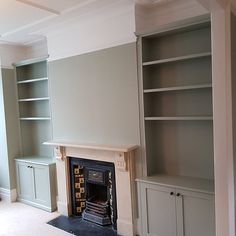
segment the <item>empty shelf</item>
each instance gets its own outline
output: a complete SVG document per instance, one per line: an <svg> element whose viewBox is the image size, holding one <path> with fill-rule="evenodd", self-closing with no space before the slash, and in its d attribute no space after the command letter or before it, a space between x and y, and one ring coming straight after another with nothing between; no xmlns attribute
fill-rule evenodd
<svg viewBox="0 0 236 236"><path fill-rule="evenodd" d="M26 80L18 81L17 84L19 84L32 83L37 82L47 80L49 79L46 77L42 77L44 78L39 78Z"/></svg>
<svg viewBox="0 0 236 236"><path fill-rule="evenodd" d="M22 102L27 102L36 101L40 101L49 100L49 97L43 97L39 98L34 98L20 99L17 101Z"/></svg>
<svg viewBox="0 0 236 236"><path fill-rule="evenodd" d="M160 64L171 62L180 61L186 60L199 58L204 57L211 56L211 52L206 52L206 53L190 54L192 55L182 56L170 58L165 59L157 60L146 62L143 63L143 66L147 66L151 65Z"/></svg>
<svg viewBox="0 0 236 236"><path fill-rule="evenodd" d="M168 87L163 88L149 89L145 89L144 92L145 93L163 92L168 91L172 91L187 90L202 89L207 88L211 88L212 86L212 84L203 84L199 85L194 85L184 86Z"/></svg>
<svg viewBox="0 0 236 236"><path fill-rule="evenodd" d="M145 117L144 119L147 121L166 121L164 120L169 121L174 120L178 121L179 119L179 121L184 120L182 121L187 120L213 120L213 117L211 116L181 116L183 117L178 116L176 117Z"/></svg>
<svg viewBox="0 0 236 236"><path fill-rule="evenodd" d="M45 120L49 120L52 118L48 117L21 117L20 120L28 121L26 120L30 121Z"/></svg>

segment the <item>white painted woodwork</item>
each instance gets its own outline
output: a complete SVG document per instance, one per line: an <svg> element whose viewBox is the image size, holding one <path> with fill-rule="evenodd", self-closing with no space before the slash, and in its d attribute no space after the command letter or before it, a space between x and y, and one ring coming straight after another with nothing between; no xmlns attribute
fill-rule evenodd
<svg viewBox="0 0 236 236"><path fill-rule="evenodd" d="M158 117L152 116L154 117L145 117L144 119L147 121L159 121L157 120L162 121L160 120L167 121L188 121L189 119L189 121L193 120L191 121L204 120L213 120L213 117L211 116L178 116L174 117L176 116L166 117L167 116Z"/></svg>
<svg viewBox="0 0 236 236"><path fill-rule="evenodd" d="M56 172L56 167L54 162L48 158L43 157L31 156L32 157L16 158L17 188L18 194L17 200L22 202L42 209L50 212L56 210L56 175L55 170Z"/></svg>
<svg viewBox="0 0 236 236"><path fill-rule="evenodd" d="M143 223L147 228L143 232L142 236L149 235L166 235L177 236L176 227L177 227L176 222L176 215L175 198L170 193L175 191L175 189L163 187L161 187L157 190L151 186L148 186L144 191L146 192L141 192L144 196L146 204L143 201L142 204L144 205L143 214L146 215L146 219Z"/></svg>
<svg viewBox="0 0 236 236"><path fill-rule="evenodd" d="M161 64L170 62L181 61L191 59L199 58L207 56L209 56L212 54L208 52L205 53L194 54L190 55L177 57L165 59L152 61L148 62L144 62L143 65L145 66L157 64Z"/></svg>
<svg viewBox="0 0 236 236"><path fill-rule="evenodd" d="M54 140L50 141L44 142L45 145L58 146L64 146L69 147L86 149L97 150L102 150L118 152L129 152L134 150L138 148L138 145L116 145L118 146L113 145L97 144L89 144L77 143L73 143L66 141L57 140Z"/></svg>
<svg viewBox="0 0 236 236"><path fill-rule="evenodd" d="M148 93L163 92L170 91L187 90L196 89L211 88L212 86L212 84L202 84L198 85L190 85L184 86L168 87L164 88L148 89L144 89L144 93Z"/></svg>
<svg viewBox="0 0 236 236"><path fill-rule="evenodd" d="M168 24L188 19L193 17L197 17L200 15L206 14L209 12L196 1L192 0L179 0L177 1L171 1L164 4L154 6L148 8L144 6L137 4L135 13L136 27L136 33L139 34L154 32L159 28L167 25Z"/></svg>
<svg viewBox="0 0 236 236"><path fill-rule="evenodd" d="M215 169L215 195L216 217L216 236L222 236L226 235L235 236L235 213L230 209L235 209L234 181L233 164L232 128L231 94L231 69L230 34L230 11L229 7L226 9L216 9L212 11L212 42L213 84L213 114L215 118L214 121L214 149L215 157L214 155Z"/></svg>
<svg viewBox="0 0 236 236"><path fill-rule="evenodd" d="M166 186L171 188L175 188L176 187L181 189L184 190L196 191L200 193L214 194L214 181L200 178L196 178L183 176L178 176L164 175L161 174L152 176L138 178L137 181L142 183L146 183L157 184L161 186Z"/></svg>
<svg viewBox="0 0 236 236"><path fill-rule="evenodd" d="M200 235L215 236L215 220L214 207L215 209L214 202L214 195L203 194L201 193L183 190L178 189L177 192L180 193L180 197L176 197L176 204L179 209L181 215L182 212L184 225L183 227L184 229L184 236L198 236Z"/></svg>
<svg viewBox="0 0 236 236"><path fill-rule="evenodd" d="M47 68L47 62L45 57L43 58L35 58L30 60L26 60L14 63L15 68L16 80L17 84L19 112L19 116L21 135L21 143L22 149L21 156L38 155L43 156L47 156L52 158L52 149L41 144L52 137L50 110L48 87Z"/></svg>
<svg viewBox="0 0 236 236"><path fill-rule="evenodd" d="M29 168L27 163L21 163L17 166L16 171L17 171L18 193L18 197L22 198L26 200L32 200L33 192L33 181L32 170Z"/></svg>
<svg viewBox="0 0 236 236"><path fill-rule="evenodd" d="M57 169L58 193L58 211L62 214L67 215L71 215L71 193L69 190L70 177L69 170L69 161L67 157L71 157L110 162L115 164L115 169L116 189L117 209L118 218L117 221L117 234L122 235L131 236L136 235L136 222L135 222L137 211L136 207L135 176L135 162L134 149L138 147L136 145L116 147L108 145L84 145L62 142L49 142L44 144L55 146L55 150Z"/></svg>
<svg viewBox="0 0 236 236"><path fill-rule="evenodd" d="M30 83L38 82L46 80L48 80L48 78L46 77L42 77L44 78L31 79L18 81L17 84Z"/></svg>
<svg viewBox="0 0 236 236"><path fill-rule="evenodd" d="M138 178L139 207L141 215L141 236L160 236L164 235L179 236L196 236L200 235L215 236L214 207L214 195L212 194L195 191L187 188L183 189L180 187L167 185L164 183L159 184L158 180L144 181ZM171 179L175 181L175 177Z"/></svg>
<svg viewBox="0 0 236 236"><path fill-rule="evenodd" d="M142 235L174 235L181 236L204 235L215 236L214 191L214 171L212 97L211 48L211 28L206 16L192 24L187 23L176 26L171 25L158 29L156 33L141 35L139 41L140 89L140 99L142 108L140 113L142 126L142 147L144 151L144 172L147 176L138 179L140 199L139 204L141 221ZM171 188L168 194L162 195L162 187ZM162 221L163 212L170 220ZM174 206L169 202L169 197L173 197ZM206 87L198 87L200 83L209 85ZM176 218L171 217L171 208Z"/></svg>
<svg viewBox="0 0 236 236"><path fill-rule="evenodd" d="M205 87L204 89L200 89L195 85L202 82L204 85L207 81L211 85L211 32L209 21L205 21L205 17L191 24L187 23L176 27L172 27L159 30L155 33L142 36L139 37L140 57L140 104L144 106L143 115L141 111L141 123L144 123L142 133L145 140L142 145L145 151L143 161L147 163L146 171L144 166L144 171L147 175L160 174L164 174L194 177L210 179L214 178L213 156L212 107L212 86ZM191 89L168 90L172 84L180 88L186 86ZM152 90L152 93L144 92ZM159 87L161 92L158 92Z"/></svg>

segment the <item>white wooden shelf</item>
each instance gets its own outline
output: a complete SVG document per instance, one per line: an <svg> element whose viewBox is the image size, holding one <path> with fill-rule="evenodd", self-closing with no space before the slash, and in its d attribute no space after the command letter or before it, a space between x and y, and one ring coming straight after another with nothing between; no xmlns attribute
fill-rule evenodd
<svg viewBox="0 0 236 236"><path fill-rule="evenodd" d="M20 99L17 101L21 102L25 102L38 101L42 101L49 100L49 97L43 97L39 98L34 98Z"/></svg>
<svg viewBox="0 0 236 236"><path fill-rule="evenodd" d="M21 117L20 120L25 121L34 121L47 120L51 120L51 118L49 117Z"/></svg>
<svg viewBox="0 0 236 236"><path fill-rule="evenodd" d="M188 90L201 89L208 88L212 88L212 84L208 83L210 84L193 85L185 86L168 87L162 88L150 89L146 89L145 88L144 93L151 93L160 92L171 91Z"/></svg>
<svg viewBox="0 0 236 236"><path fill-rule="evenodd" d="M214 181L200 178L191 177L179 176L174 176L161 174L159 175L155 175L136 179L136 181L151 184L155 184L167 186L172 187L176 187L187 190L202 192L210 194L214 194Z"/></svg>
<svg viewBox="0 0 236 236"><path fill-rule="evenodd" d="M211 52L205 52L207 53L202 53L194 54L183 56L176 57L164 59L151 61L147 62L143 62L143 66L147 66L151 65L167 63L171 62L182 61L192 59L200 58L204 57L208 57L211 56Z"/></svg>
<svg viewBox="0 0 236 236"><path fill-rule="evenodd" d="M17 84L21 84L30 83L38 82L48 80L48 78L47 77L44 77L40 78L26 80L22 80L17 82Z"/></svg>
<svg viewBox="0 0 236 236"><path fill-rule="evenodd" d="M144 119L147 121L175 121L175 120L178 121L193 120L191 121L197 120L195 121L200 120L213 120L213 117L211 116L177 116L175 117L145 117Z"/></svg>
<svg viewBox="0 0 236 236"><path fill-rule="evenodd" d="M106 144L86 143L76 143L63 140L53 140L42 143L45 145L55 146L68 147L86 149L108 151L120 152L124 152L124 153L132 151L138 148L140 146L136 145L110 145Z"/></svg>

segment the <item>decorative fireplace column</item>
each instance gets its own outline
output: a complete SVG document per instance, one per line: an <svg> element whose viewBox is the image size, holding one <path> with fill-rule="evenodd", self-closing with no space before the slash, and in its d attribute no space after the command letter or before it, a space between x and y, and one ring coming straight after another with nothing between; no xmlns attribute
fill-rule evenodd
<svg viewBox="0 0 236 236"><path fill-rule="evenodd" d="M119 235L132 236L136 234L135 224L137 204L136 205L135 183L134 181L135 177L134 154L135 150L139 147L136 145L113 146L90 144L80 144L61 141L50 141L43 144L54 146L55 154L57 161L56 163L57 167L58 195L58 210L60 213L68 216L72 214L72 208L70 183L69 162L69 157L80 158L98 161L102 161L114 163L115 167L116 190L117 208L117 232Z"/></svg>

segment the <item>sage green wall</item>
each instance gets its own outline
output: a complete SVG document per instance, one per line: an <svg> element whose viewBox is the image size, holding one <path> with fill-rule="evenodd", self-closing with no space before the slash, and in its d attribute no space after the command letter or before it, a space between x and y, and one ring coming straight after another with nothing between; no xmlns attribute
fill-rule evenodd
<svg viewBox="0 0 236 236"><path fill-rule="evenodd" d="M16 91L14 75L14 69L2 69L1 72L0 95L0 112L1 116L0 125L0 133L1 131L0 140L0 187L7 189L11 189L16 188L15 166L14 159L17 156L19 156L20 150L20 141L19 126L17 112L17 106Z"/></svg>
<svg viewBox="0 0 236 236"><path fill-rule="evenodd" d="M2 71L0 68L0 186L1 188L10 189L10 183L9 168L8 159L7 140L6 129L5 110L4 102L3 87L3 82Z"/></svg>
<svg viewBox="0 0 236 236"><path fill-rule="evenodd" d="M16 90L16 84L14 74L14 70L12 69L2 69L3 87L4 95L5 113L6 125L7 137L8 159L9 164L10 180L10 189L16 188L15 162L14 159L18 156L20 156L20 133L18 115L17 116L18 108Z"/></svg>
<svg viewBox="0 0 236 236"><path fill-rule="evenodd" d="M135 43L128 44L68 58L55 61L49 62L49 69L50 89L52 112L54 139L61 139L78 142L113 144L140 144L139 127L138 94L137 76L136 47Z"/></svg>

